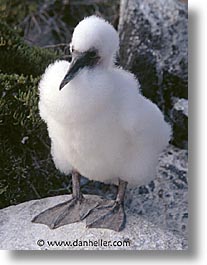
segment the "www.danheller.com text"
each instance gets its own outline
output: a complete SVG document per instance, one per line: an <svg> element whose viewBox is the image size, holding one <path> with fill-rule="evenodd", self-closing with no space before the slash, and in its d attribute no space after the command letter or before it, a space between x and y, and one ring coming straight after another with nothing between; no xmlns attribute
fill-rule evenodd
<svg viewBox="0 0 207 265"><path fill-rule="evenodd" d="M124 240L114 241L108 240L110 241L100 239L98 240L79 240L77 239L72 241L68 241L62 240L64 241L50 240L46 240L40 239L37 241L37 245L41 247L45 246L52 247L112 247L110 246L118 247L125 247L130 246L130 240L128 239Z"/></svg>

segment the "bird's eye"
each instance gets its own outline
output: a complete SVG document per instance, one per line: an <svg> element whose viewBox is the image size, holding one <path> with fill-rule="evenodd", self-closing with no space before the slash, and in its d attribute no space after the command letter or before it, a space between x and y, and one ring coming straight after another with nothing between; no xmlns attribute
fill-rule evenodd
<svg viewBox="0 0 207 265"><path fill-rule="evenodd" d="M91 51L90 53L90 57L93 58L97 57L97 52L95 51Z"/></svg>

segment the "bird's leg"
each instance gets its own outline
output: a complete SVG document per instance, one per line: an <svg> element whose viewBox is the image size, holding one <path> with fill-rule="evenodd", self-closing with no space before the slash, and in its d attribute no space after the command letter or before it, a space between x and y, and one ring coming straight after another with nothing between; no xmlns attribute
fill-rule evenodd
<svg viewBox="0 0 207 265"><path fill-rule="evenodd" d="M77 171L73 170L72 173L72 199L69 200L46 210L35 217L32 221L32 222L39 223L47 225L52 229L54 229L64 225L80 221L82 220L88 215L92 208L97 206L97 202L90 200L90 201L84 197L80 190L80 175Z"/></svg>
<svg viewBox="0 0 207 265"><path fill-rule="evenodd" d="M116 200L118 203L124 204L124 200L126 188L127 186L127 182L123 181L124 180L119 179L118 191L117 195Z"/></svg>
<svg viewBox="0 0 207 265"><path fill-rule="evenodd" d="M125 191L127 186L127 182L123 181L124 180L119 179L118 191L117 196L115 201L113 200L103 200L98 206L94 208L86 218L86 221L87 227L92 228L105 228L117 231L121 231L125 226L126 219L124 209L124 201Z"/></svg>
<svg viewBox="0 0 207 265"><path fill-rule="evenodd" d="M83 195L80 189L80 175L77 171L73 170L72 173L72 198L75 200L81 201L83 199Z"/></svg>

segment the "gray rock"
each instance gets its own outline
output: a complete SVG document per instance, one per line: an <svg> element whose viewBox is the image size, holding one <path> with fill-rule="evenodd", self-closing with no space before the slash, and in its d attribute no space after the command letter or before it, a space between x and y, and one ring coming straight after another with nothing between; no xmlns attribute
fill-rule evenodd
<svg viewBox="0 0 207 265"><path fill-rule="evenodd" d="M174 109L177 111L181 111L183 115L186 115L184 116L188 117L188 101L185 99L177 99L175 100Z"/></svg>
<svg viewBox="0 0 207 265"><path fill-rule="evenodd" d="M188 148L188 141L187 143L188 137L188 100L184 99L180 99L176 98L174 102L175 102L171 111L170 114L171 119L173 123L173 144L180 147Z"/></svg>
<svg viewBox="0 0 207 265"><path fill-rule="evenodd" d="M15 206L11 206L0 211L0 224L1 222L0 235L1 239L0 246L1 249L15 250L23 250L48 249L52 250L59 249L71 249L75 250L82 249L130 249L134 250L155 249L182 249L182 238L174 235L172 232L161 230L163 229L157 227L152 223L142 217L127 213L128 215L127 227L121 232L117 233L117 232L101 229L86 229L84 222L68 225L55 230L51 230L45 225L31 223L31 219L37 214L43 210L58 203L62 202L68 199L68 196L64 195L39 200L26 202ZM97 246L90 246L96 241L101 244L101 240L109 242L122 242L126 241L130 243L130 246L124 246L120 247L114 246L107 247L99 245ZM56 242L63 245L58 246ZM68 245L71 241L72 246ZM84 241L88 242L88 246L85 242ZM73 246L77 244L79 246Z"/></svg>
<svg viewBox="0 0 207 265"><path fill-rule="evenodd" d="M170 145L161 156L157 172L157 176L155 180L140 190L140 188L132 189L127 193L127 199L126 203L131 212L135 212L158 227L165 230L173 232L173 234L183 237L183 249L187 248L188 244L188 178L187 174L188 162L188 151L180 149Z"/></svg>
<svg viewBox="0 0 207 265"><path fill-rule="evenodd" d="M188 59L187 55L188 47L188 10L186 1L174 0L150 0L146 1L140 0L122 0L121 5L120 18L118 27L121 41L120 50L120 62L123 67L128 69L136 75L141 83L143 94L148 97L158 105L166 115L169 120L170 112L173 106L173 97L182 98L187 98L188 92Z"/></svg>
<svg viewBox="0 0 207 265"><path fill-rule="evenodd" d="M0 210L0 249L7 249L11 250L16 249L47 249L51 250L58 249L71 249L75 250L80 249L105 249L158 250L170 250L174 249L178 250L187 249L187 221L188 217L187 198L187 151L170 146L161 156L156 179L147 186L129 188L127 192L126 205L127 223L125 229L120 232L116 232L105 229L86 229L84 221L61 227L55 230L51 230L45 225L31 223L32 218L45 209L52 206L69 199L69 195L58 196L22 203L16 206L11 206ZM124 242L129 242L130 246L126 245L118 246L104 246L103 241L110 242L105 244L110 244L116 241L119 244L129 244ZM97 195L85 195L88 197Z"/></svg>

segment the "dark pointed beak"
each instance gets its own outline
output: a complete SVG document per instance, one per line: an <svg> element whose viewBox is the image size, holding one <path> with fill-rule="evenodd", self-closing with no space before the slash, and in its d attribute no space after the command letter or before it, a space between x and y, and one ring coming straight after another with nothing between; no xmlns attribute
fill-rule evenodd
<svg viewBox="0 0 207 265"><path fill-rule="evenodd" d="M95 66L98 62L100 58L98 55L97 51L94 49L93 49L86 52L73 54L69 69L67 73L61 83L59 89L60 90L67 84L77 75L79 71L85 67L91 67Z"/></svg>

